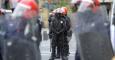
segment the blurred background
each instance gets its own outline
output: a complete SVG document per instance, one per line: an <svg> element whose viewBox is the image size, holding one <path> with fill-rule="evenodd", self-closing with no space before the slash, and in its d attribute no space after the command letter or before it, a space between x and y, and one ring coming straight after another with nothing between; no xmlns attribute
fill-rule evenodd
<svg viewBox="0 0 115 60"><path fill-rule="evenodd" d="M68 14L70 15L72 13L71 6L71 2L70 4L71 0L35 0L38 2L40 10L39 13L40 17L41 16L44 23L44 27L47 28L48 26L48 20L47 22L49 14L49 13L55 9L60 7L64 6L68 8L69 12ZM10 0L0 0L0 7L2 8L9 9L13 7L12 3L10 3ZM110 11L112 2L114 0L100 0L101 5L106 5L108 11Z"/></svg>
<svg viewBox="0 0 115 60"><path fill-rule="evenodd" d="M42 37L44 41L42 41L40 48L41 50L42 60L46 60L49 59L51 51L50 53L50 40L48 38L48 34L47 36L48 32L48 23L49 13L55 9L60 7L64 7L63 6L68 8L69 12L68 10L68 15L70 18L74 18L70 15L75 13L75 10L72 9L71 5L70 1L71 3L71 0L36 0L37 4L38 2L39 8L39 13L38 14L40 18L43 22L43 26L42 33L43 37ZM70 53L69 60L74 60L75 54L77 48L76 47L76 41L77 37L75 37L75 33L74 32L71 40L69 44L70 46ZM114 0L100 0L101 6L104 6L102 5L106 6L106 8L109 18L111 14L111 8L113 1ZM13 8L13 4L9 1L11 0L0 0L0 8L9 9ZM47 34L44 34L45 31Z"/></svg>

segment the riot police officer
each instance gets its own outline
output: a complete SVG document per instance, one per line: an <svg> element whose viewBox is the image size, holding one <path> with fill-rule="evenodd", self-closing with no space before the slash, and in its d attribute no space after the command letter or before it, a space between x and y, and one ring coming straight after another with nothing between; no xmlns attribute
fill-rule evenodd
<svg viewBox="0 0 115 60"><path fill-rule="evenodd" d="M55 52L56 48L56 44L55 46L56 42L54 44L53 36L53 32L51 30L52 26L51 28L52 22L55 18L55 15L52 13L51 12L48 20L49 22L49 36L51 43L50 45L52 46L50 48L52 52L51 53L51 58L48 60L54 60L56 56L56 50Z"/></svg>
<svg viewBox="0 0 115 60"><path fill-rule="evenodd" d="M51 40L51 46L52 44L51 48L52 46L52 51L50 60L54 60L56 56L58 58L62 57L62 60L68 60L67 56L68 56L69 47L68 43L67 36L68 33L67 33L70 28L69 25L70 25L66 16L65 16L58 10L61 10L61 7L60 9L58 8L55 14L50 16L49 19L49 27L50 31L49 35ZM56 52L56 47L57 49L57 55Z"/></svg>

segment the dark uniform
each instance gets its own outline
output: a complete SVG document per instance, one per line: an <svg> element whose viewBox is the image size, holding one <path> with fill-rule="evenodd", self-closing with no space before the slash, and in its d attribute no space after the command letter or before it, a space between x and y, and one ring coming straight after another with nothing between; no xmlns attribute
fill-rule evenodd
<svg viewBox="0 0 115 60"><path fill-rule="evenodd" d="M56 15L50 15L48 20L49 22L49 36L51 43L51 51L52 49L51 58L49 59L53 60L56 56L56 49L57 45L56 47L56 42L54 38L56 38L53 36L55 36L52 31L52 21L56 19L55 16Z"/></svg>
<svg viewBox="0 0 115 60"><path fill-rule="evenodd" d="M57 56L59 59L61 55L63 60L67 60L67 59L69 48L67 37L67 33L70 28L69 25L69 20L64 16L60 16L62 15L57 13L53 16L50 16L49 19L49 27L50 31L49 35L51 40L51 46L52 44L51 48L52 46L52 51L50 60L54 60L56 56L56 47L57 49Z"/></svg>

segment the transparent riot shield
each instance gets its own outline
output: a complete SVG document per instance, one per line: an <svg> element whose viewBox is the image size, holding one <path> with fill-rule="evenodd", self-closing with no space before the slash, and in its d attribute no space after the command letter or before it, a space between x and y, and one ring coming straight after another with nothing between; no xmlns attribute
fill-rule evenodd
<svg viewBox="0 0 115 60"><path fill-rule="evenodd" d="M4 17L6 17L2 15L1 17L0 15L0 60L3 60L3 50L4 42L3 44L4 40L5 32L3 28Z"/></svg>
<svg viewBox="0 0 115 60"><path fill-rule="evenodd" d="M93 12L90 8L88 8L84 11L80 12L77 12L76 16L76 20L74 21L76 21L74 25L75 25L75 31L77 35L78 33L78 41L77 41L79 45L78 48L80 53L81 59L82 60L111 60L113 55L112 47L111 45L110 34L110 30L109 28L110 24L110 20L109 22L107 13L106 8L105 6L103 6L99 7L96 11L97 12Z"/></svg>
<svg viewBox="0 0 115 60"><path fill-rule="evenodd" d="M29 38L24 37L24 33L25 32L21 31L25 29L23 28L25 24L23 24L25 20L24 21L22 20L23 22L18 21L22 19L19 19L18 18L15 20L10 20L10 19L8 16L9 19L7 20L6 16L5 19L1 20L4 22L0 23L0 27L1 29L1 25L2 26L4 30L2 30L0 29L0 44L1 42L0 47L1 48L0 52L2 52L2 54L3 60L41 60L41 58L39 46L36 45L38 44L31 39L27 39ZM2 32L7 32L3 35L1 32ZM19 30L18 31L16 30L18 27ZM17 21L19 24L16 24ZM13 33L15 34L12 34Z"/></svg>
<svg viewBox="0 0 115 60"><path fill-rule="evenodd" d="M4 40L4 48L3 52L4 50L3 54L4 56L3 60L39 60L39 58L38 54L40 54L40 52L38 52L37 46L33 43L23 39L18 38L20 39L12 39Z"/></svg>

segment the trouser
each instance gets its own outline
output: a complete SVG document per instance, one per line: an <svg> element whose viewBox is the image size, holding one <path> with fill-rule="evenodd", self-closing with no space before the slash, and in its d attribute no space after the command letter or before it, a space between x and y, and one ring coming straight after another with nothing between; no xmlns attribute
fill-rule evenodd
<svg viewBox="0 0 115 60"><path fill-rule="evenodd" d="M57 52L58 54L57 55L61 55L63 57L64 56L68 56L68 45L69 47L68 42L66 36L67 35L62 34L58 34L54 36L53 35L51 46L52 44L51 48L52 46L52 53L51 53L54 58L56 56L56 49L57 47Z"/></svg>

